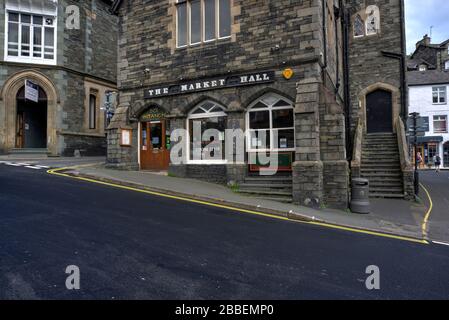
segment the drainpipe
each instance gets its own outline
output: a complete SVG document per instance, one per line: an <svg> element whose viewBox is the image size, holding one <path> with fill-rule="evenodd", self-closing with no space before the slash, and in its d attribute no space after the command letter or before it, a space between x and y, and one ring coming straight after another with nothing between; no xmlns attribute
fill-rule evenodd
<svg viewBox="0 0 449 320"><path fill-rule="evenodd" d="M322 20L323 18L322 25L323 41L324 47L323 58L324 62L323 69L326 69L327 67L328 60L327 59L327 38L326 21L327 23L326 14L326 0L322 0Z"/></svg>
<svg viewBox="0 0 449 320"><path fill-rule="evenodd" d="M343 45L343 72L344 94L344 108L345 118L346 136L346 140L347 160L350 161L352 160L353 148L353 142L351 136L351 128L352 116L350 110L351 103L350 88L349 82L350 80L349 53L349 13L343 4L343 0L339 0L339 2L341 13L341 22L343 37L342 41Z"/></svg>
<svg viewBox="0 0 449 320"><path fill-rule="evenodd" d="M408 116L408 90L406 78L406 49L405 42L404 13L405 11L404 6L404 2L405 1L401 0L400 3L401 27L400 25L401 33L401 54L391 52L383 51L382 50L382 54L386 57L399 60L400 61L401 93L401 112L400 116L405 123Z"/></svg>

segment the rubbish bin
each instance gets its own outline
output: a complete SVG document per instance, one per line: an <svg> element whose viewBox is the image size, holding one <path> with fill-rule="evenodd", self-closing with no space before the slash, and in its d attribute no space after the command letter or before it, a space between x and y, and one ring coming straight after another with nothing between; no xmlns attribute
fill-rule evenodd
<svg viewBox="0 0 449 320"><path fill-rule="evenodd" d="M351 211L354 213L365 214L369 214L371 210L370 206L369 195L369 180L360 178L356 178L352 180L352 197L350 205Z"/></svg>

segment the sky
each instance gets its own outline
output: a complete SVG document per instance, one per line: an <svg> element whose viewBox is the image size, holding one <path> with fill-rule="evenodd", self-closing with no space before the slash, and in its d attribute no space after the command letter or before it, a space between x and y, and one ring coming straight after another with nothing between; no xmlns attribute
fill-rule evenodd
<svg viewBox="0 0 449 320"><path fill-rule="evenodd" d="M433 25L432 34L432 43L440 43L449 39L449 1L445 0L405 0L406 12L407 54L413 53L416 43L426 34L430 34L430 29Z"/></svg>

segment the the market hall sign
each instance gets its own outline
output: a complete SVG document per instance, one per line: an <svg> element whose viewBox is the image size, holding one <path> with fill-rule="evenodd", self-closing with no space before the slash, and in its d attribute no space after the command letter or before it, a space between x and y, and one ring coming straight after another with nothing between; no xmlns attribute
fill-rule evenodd
<svg viewBox="0 0 449 320"><path fill-rule="evenodd" d="M144 95L145 99L157 98L160 97L184 94L233 87L253 85L265 83L270 83L275 81L275 71L267 71L269 72L264 72L229 76L219 77L187 82L164 86L153 87L146 90Z"/></svg>

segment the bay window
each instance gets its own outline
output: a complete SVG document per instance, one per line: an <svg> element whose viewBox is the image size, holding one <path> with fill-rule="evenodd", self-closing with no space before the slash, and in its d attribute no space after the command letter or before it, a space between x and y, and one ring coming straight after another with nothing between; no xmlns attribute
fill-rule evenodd
<svg viewBox="0 0 449 320"><path fill-rule="evenodd" d="M42 3L33 0L26 6L21 3L24 1L8 1L6 4L6 12L5 16L6 20L5 47L5 60L7 61L46 64L56 64L56 9L50 10L47 8L43 8Z"/></svg>
<svg viewBox="0 0 449 320"><path fill-rule="evenodd" d="M177 0L177 47L183 47L230 37L231 35L231 0Z"/></svg>
<svg viewBox="0 0 449 320"><path fill-rule="evenodd" d="M295 151L295 145L294 111L292 103L274 94L270 94L257 101L250 109L247 116L247 122L249 131L247 144L249 151Z"/></svg>

